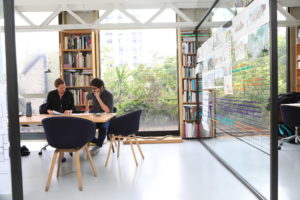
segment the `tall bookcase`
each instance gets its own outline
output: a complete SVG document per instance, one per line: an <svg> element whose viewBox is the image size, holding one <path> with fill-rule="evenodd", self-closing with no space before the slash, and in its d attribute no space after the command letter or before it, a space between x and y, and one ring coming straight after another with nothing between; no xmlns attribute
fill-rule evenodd
<svg viewBox="0 0 300 200"><path fill-rule="evenodd" d="M88 92L90 88L89 83L92 79L99 76L99 66L97 56L97 47L98 33L93 30L69 30L65 31L60 31L60 67L61 77L65 82L68 90L73 93L74 98L75 110L79 111L84 109L85 103L85 97Z"/></svg>
<svg viewBox="0 0 300 200"><path fill-rule="evenodd" d="M178 66L179 100L179 124L180 136L183 138L194 138L198 137L197 112L197 92L199 93L200 80L196 78L195 70L196 62L196 53L197 49L196 40L196 35L193 30L178 30L178 43L179 41L178 50ZM209 33L202 33L198 32L197 37L198 46L209 37Z"/></svg>

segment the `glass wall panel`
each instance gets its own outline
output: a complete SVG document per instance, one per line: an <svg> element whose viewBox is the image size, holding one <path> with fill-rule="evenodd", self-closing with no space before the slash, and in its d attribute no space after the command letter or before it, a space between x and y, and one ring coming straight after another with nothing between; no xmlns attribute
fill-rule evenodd
<svg viewBox="0 0 300 200"><path fill-rule="evenodd" d="M212 91L214 95L214 114L201 113L203 120L206 116L215 123L216 133L216 137L201 140L209 147L250 184L255 188L257 192L267 198L270 197L270 103L270 78L269 9L268 0L256 0L254 1L238 1L231 11L239 13L232 18L230 22L214 31L211 38L198 49L197 60L199 64L198 69L201 75L203 89L207 89ZM215 9L213 17L216 20L228 15L228 10ZM207 128L205 120L201 121L202 130ZM282 77L279 81L284 81Z"/></svg>

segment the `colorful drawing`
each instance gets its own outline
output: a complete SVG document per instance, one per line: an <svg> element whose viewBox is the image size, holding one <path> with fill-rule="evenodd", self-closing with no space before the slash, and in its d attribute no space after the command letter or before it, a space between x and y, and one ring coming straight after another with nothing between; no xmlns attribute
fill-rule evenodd
<svg viewBox="0 0 300 200"><path fill-rule="evenodd" d="M246 58L247 42L248 38L249 37L245 36L233 42L234 61L236 62L242 60Z"/></svg>
<svg viewBox="0 0 300 200"><path fill-rule="evenodd" d="M269 29L268 24L265 24L265 25L261 27L255 32L251 34L249 34L248 39L248 57L250 58L254 58L261 57L267 54L268 52L268 31Z"/></svg>

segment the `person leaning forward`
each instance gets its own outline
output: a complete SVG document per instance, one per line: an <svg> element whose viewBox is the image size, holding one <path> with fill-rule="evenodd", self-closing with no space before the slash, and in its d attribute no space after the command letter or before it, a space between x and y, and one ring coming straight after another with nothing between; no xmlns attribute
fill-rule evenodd
<svg viewBox="0 0 300 200"><path fill-rule="evenodd" d="M94 78L90 83L92 90L92 92L87 95L86 98L87 98L86 111L90 112L91 113L102 113L104 112L108 113L113 112L113 97L112 93L105 89L104 83L102 79L96 78ZM91 142L96 144L96 145L91 151L92 155L96 154L102 146L106 136L109 123L110 122L107 122L103 123L96 123L98 130L98 138L95 137ZM89 110L89 101L92 101L93 106L91 110Z"/></svg>
<svg viewBox="0 0 300 200"><path fill-rule="evenodd" d="M60 78L59 78L55 80L54 84L56 88L56 89L49 92L47 98L47 113L50 114L54 114L54 110L55 111L66 114L71 114L74 108L74 99L72 93L66 90L66 86L64 81Z"/></svg>

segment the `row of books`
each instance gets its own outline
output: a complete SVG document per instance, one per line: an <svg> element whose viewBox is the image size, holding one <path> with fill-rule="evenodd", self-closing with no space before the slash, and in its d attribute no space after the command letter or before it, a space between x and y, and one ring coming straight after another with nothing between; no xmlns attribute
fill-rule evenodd
<svg viewBox="0 0 300 200"><path fill-rule="evenodd" d="M183 66L188 66L192 67L190 66L195 66L196 62L196 56L190 55L183 55L183 57L182 62Z"/></svg>
<svg viewBox="0 0 300 200"><path fill-rule="evenodd" d="M185 138L194 138L198 137L198 124L197 126L196 122L185 122L184 125L184 134Z"/></svg>
<svg viewBox="0 0 300 200"><path fill-rule="evenodd" d="M196 43L194 42L183 42L182 45L182 53L194 53L192 54L196 53Z"/></svg>
<svg viewBox="0 0 300 200"><path fill-rule="evenodd" d="M83 73L84 72L79 72L65 71L64 73L64 77L66 85L69 86L89 86L91 79L92 81L92 76L91 72L87 72Z"/></svg>
<svg viewBox="0 0 300 200"><path fill-rule="evenodd" d="M196 90L196 79L185 79L187 80L183 80L183 86L184 90L189 90L187 91Z"/></svg>
<svg viewBox="0 0 300 200"><path fill-rule="evenodd" d="M89 92L88 90L82 89L69 89L69 91L73 94L74 102L75 105L83 104L87 103L84 101L86 101L86 97Z"/></svg>
<svg viewBox="0 0 300 200"><path fill-rule="evenodd" d="M183 68L182 73L182 77L185 78L195 78L196 76L195 72L195 68Z"/></svg>
<svg viewBox="0 0 300 200"><path fill-rule="evenodd" d="M92 48L92 44L91 37L90 35L69 35L64 37L64 41L65 49L90 49Z"/></svg>
<svg viewBox="0 0 300 200"><path fill-rule="evenodd" d="M91 68L93 64L92 63L92 57L91 53L84 53L78 52L80 53L73 53L69 52L64 54L64 68Z"/></svg>
<svg viewBox="0 0 300 200"><path fill-rule="evenodd" d="M197 109L196 105L191 105L193 106L184 106L184 120L196 120L197 113Z"/></svg>
<svg viewBox="0 0 300 200"><path fill-rule="evenodd" d="M183 102L187 103L192 102L192 103L196 102L196 92L194 92L184 91L183 98Z"/></svg>

